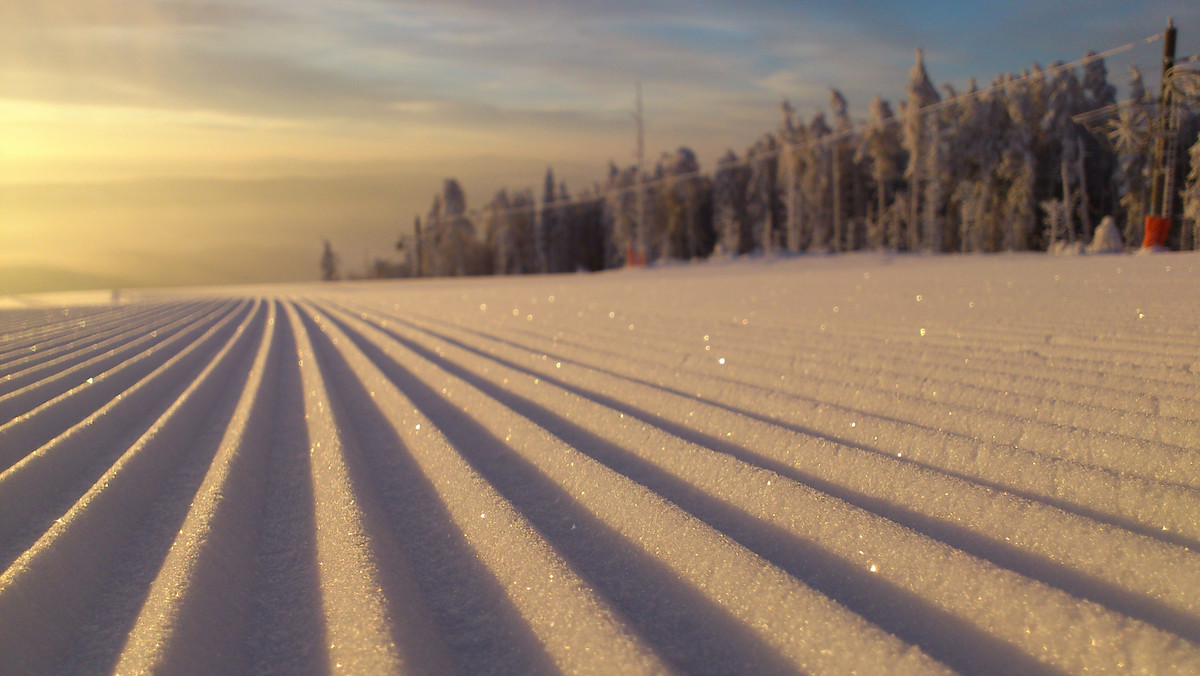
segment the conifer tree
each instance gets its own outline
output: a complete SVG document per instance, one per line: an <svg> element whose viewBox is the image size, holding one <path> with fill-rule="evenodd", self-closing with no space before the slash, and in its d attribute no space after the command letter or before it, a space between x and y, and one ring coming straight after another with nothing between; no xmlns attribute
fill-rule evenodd
<svg viewBox="0 0 1200 676"><path fill-rule="evenodd" d="M556 239L557 232L557 213L554 207L556 196L557 185L551 168L547 168L543 186L542 208L538 211L535 229L535 243L539 272L546 273L551 271L551 252L552 240Z"/></svg>
<svg viewBox="0 0 1200 676"><path fill-rule="evenodd" d="M325 239L323 251L320 264L323 281L333 281L338 279L338 257L334 252L328 239Z"/></svg>
<svg viewBox="0 0 1200 676"><path fill-rule="evenodd" d="M747 202L750 171L731 149L718 161L716 170L713 176L713 224L720 250L732 254L742 254L752 250L753 244L747 207Z"/></svg>
<svg viewBox="0 0 1200 676"><path fill-rule="evenodd" d="M930 134L928 126L933 121L925 108L939 102L940 98L925 69L922 49L917 49L915 61L909 75L909 81L906 86L907 102L903 111L903 145L908 154L908 161L905 176L908 180L908 191L910 215L907 230L907 249L915 251L921 247L920 211L925 199L926 178L924 174L927 163L922 160Z"/></svg>
<svg viewBox="0 0 1200 676"><path fill-rule="evenodd" d="M637 193L637 167L633 166L622 170L611 162L605 191L604 228L606 247L605 257L606 267L622 267L628 262L629 256L636 244Z"/></svg>
<svg viewBox="0 0 1200 676"><path fill-rule="evenodd" d="M794 110L786 99L781 103L782 122L776 134L779 148L779 157L777 170L778 192L781 198L785 222L785 231L786 245L789 251L797 252L801 249L804 224L804 208L800 182L804 171L806 150L807 152L804 127L795 125L793 118Z"/></svg>
<svg viewBox="0 0 1200 676"><path fill-rule="evenodd" d="M1195 249L1200 249L1200 138L1191 147L1189 152L1190 168L1181 194L1183 205L1183 214L1185 221L1190 221L1190 237L1183 237L1185 245L1190 243L1191 247ZM1189 227L1185 222L1184 228Z"/></svg>
<svg viewBox="0 0 1200 676"><path fill-rule="evenodd" d="M832 248L833 220L833 149L827 138L832 132L822 112L817 112L809 123L806 134L807 142L804 148L804 172L801 177L801 203L805 211L804 221L809 226L808 250L815 252L829 252Z"/></svg>
<svg viewBox="0 0 1200 676"><path fill-rule="evenodd" d="M780 214L781 206L777 190L778 145L774 134L766 134L747 150L747 160L750 170L747 189L747 216L755 249L768 253L773 251L777 230L781 221Z"/></svg>
<svg viewBox="0 0 1200 676"><path fill-rule="evenodd" d="M860 141L855 157L859 161L869 165L876 196L876 204L873 217L868 224L867 245L875 249L881 249L888 246L897 249L899 242L888 239L887 216L897 182L902 176L903 150L897 125L890 105L877 95L871 103L869 122Z"/></svg>
<svg viewBox="0 0 1200 676"><path fill-rule="evenodd" d="M1079 202L1079 174L1077 170L1079 160L1078 125L1072 120L1073 116L1083 111L1082 92L1073 69L1063 67L1060 62L1050 65L1055 74L1048 86L1046 105L1041 127L1048 158L1053 169L1048 167L1047 183L1056 185L1059 197L1064 206L1060 235L1069 242L1074 242L1079 236L1074 226ZM1058 172L1057 182L1052 172L1055 168ZM1052 240L1046 243L1048 247L1054 244Z"/></svg>
<svg viewBox="0 0 1200 676"><path fill-rule="evenodd" d="M836 138L829 143L830 163L832 245L833 251L842 251L852 248L854 239L852 226L861 202L859 178L854 159L852 133L854 128L844 96L836 89L831 89L830 107L834 122L833 129Z"/></svg>
<svg viewBox="0 0 1200 676"><path fill-rule="evenodd" d="M1125 246L1136 247L1142 243L1149 167L1148 159L1150 104L1139 69L1131 65L1130 97L1127 103L1120 107L1114 120L1110 122L1108 137L1117 159L1113 188L1117 194L1123 217L1122 230Z"/></svg>
<svg viewBox="0 0 1200 676"><path fill-rule="evenodd" d="M1036 199L1037 164L1034 143L1037 121L1037 112L1026 81L1018 82L1016 78L1009 77L1003 90L1008 121L1001 142L1002 152L998 169L999 174L1007 189L1002 209L1005 225L1003 238L1004 248L1010 251L1019 251L1027 248L1037 220Z"/></svg>

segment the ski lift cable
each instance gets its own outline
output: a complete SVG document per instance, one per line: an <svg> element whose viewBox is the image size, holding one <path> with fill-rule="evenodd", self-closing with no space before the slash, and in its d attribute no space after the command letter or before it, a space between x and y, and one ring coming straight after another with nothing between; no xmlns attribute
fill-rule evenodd
<svg viewBox="0 0 1200 676"><path fill-rule="evenodd" d="M608 188L602 194L544 203L540 207L535 199L528 205L498 209L489 207L472 209L461 214L440 216L430 219L439 224L446 219L465 218L473 222L482 217L535 212L541 210L590 204L609 200L614 194L618 197L665 183L704 176L703 168L691 171L638 181L632 185ZM1020 76L1001 77L999 81L985 88L963 93L920 108L918 114L923 115L965 102L973 97L982 97L1027 81L1041 79L1150 44L1162 39L1162 33L1156 34L1074 60ZM827 145L858 135L865 124L795 143L784 141L782 147L733 160L716 162L718 170L751 165L779 156L784 152ZM885 125L899 124L903 118L896 116L883 121ZM1200 62L1200 53L1177 63ZM1089 115L1114 106L1106 106L1099 109L1084 112L1073 117Z"/></svg>

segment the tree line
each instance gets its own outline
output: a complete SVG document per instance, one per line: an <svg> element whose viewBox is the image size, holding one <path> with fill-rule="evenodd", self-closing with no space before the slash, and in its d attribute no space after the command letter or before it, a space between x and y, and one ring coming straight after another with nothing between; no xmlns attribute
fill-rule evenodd
<svg viewBox="0 0 1200 676"><path fill-rule="evenodd" d="M1154 121L1158 115L1158 100L1148 92L1136 67L1131 68L1128 99L1118 103L1104 60L1091 52L1077 64L1056 63L996 77L985 89L971 81L965 92L933 85L918 49L898 110L876 96L865 121L852 120L844 96L831 89L829 107L804 120L784 101L779 126L758 138L740 156L731 150L706 174L688 147L662 155L643 176L635 166L610 165L607 178L573 196L548 168L541 191L502 189L482 208L469 211L465 193L456 179L446 179L429 210L398 243L405 260L399 266L377 263L374 276L411 276L552 273L605 269L635 263L776 251L829 253L864 249L919 252L984 252L1040 250L1081 245L1092 240L1103 217L1111 217L1126 248L1139 247L1148 206ZM1194 103L1181 109L1180 137L1185 161L1176 166L1178 192L1172 196L1184 223L1172 230L1171 248L1196 248L1200 200L1200 116Z"/></svg>

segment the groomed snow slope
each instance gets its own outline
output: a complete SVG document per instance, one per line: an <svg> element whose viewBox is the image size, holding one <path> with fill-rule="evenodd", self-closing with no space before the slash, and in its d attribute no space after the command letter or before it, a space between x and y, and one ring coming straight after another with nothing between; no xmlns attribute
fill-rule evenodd
<svg viewBox="0 0 1200 676"><path fill-rule="evenodd" d="M117 304L0 311L0 671L7 674L84 673L740 673L1200 673L1200 255L1149 256L841 257L737 262L601 274L143 293Z"/></svg>

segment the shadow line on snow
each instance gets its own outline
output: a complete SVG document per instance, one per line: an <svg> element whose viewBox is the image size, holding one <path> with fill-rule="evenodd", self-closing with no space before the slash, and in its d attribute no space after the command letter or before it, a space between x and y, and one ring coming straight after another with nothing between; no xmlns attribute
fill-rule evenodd
<svg viewBox="0 0 1200 676"><path fill-rule="evenodd" d="M154 331L161 331L171 322L164 322L168 314L148 311L115 317L111 320L112 328L96 327L85 336L58 346L45 347L41 344L35 344L36 351L26 357L9 362L0 367L0 400L18 390L99 356L107 351L117 350ZM182 310L172 317L183 315ZM129 322L136 322L131 327Z"/></svg>
<svg viewBox="0 0 1200 676"><path fill-rule="evenodd" d="M582 580L609 602L659 655L685 673L723 673L794 674L796 668L728 613L681 580L667 565L657 560L584 508L566 491L518 453L335 316L330 316L377 367L421 409L461 454L463 458L537 529ZM431 352L389 332L391 337L441 367L443 361Z"/></svg>
<svg viewBox="0 0 1200 676"><path fill-rule="evenodd" d="M691 442L735 457L744 462L770 470L884 517L977 557L1147 623L1200 644L1200 628L1194 615L1170 607L1150 597L1130 591L1048 558L1024 551L1012 544L985 537L969 528L928 515L916 510L821 479L790 465L758 454L746 448L691 429L638 408L622 404L619 410ZM1021 492L1008 487L907 459L895 459L900 462L909 462L924 469L1052 507L1095 521L1111 525L1175 545L1198 549L1200 543L1178 536L1165 535L1140 524L1131 524L1111 516L1041 496ZM866 445L832 436L735 407L696 397L675 389L597 369L609 375L710 405L800 434L887 457L887 453ZM616 408L617 400L570 385L560 386L600 403ZM526 373L559 384L554 378L522 369Z"/></svg>
<svg viewBox="0 0 1200 676"><path fill-rule="evenodd" d="M404 571L389 571L385 565L379 572L384 577L408 573L437 626L439 635L461 674L511 673L516 674L550 674L559 673L549 654L493 573L481 562L427 476L386 420L380 407L324 332L313 324L310 313L300 312L327 384L337 426L348 433L346 463L364 513L368 537L373 541L393 539ZM413 644L413 637L394 634L395 643L420 650L422 646ZM396 596L388 594L393 613L408 614L417 609L394 606ZM437 675L435 666L428 670Z"/></svg>
<svg viewBox="0 0 1200 676"><path fill-rule="evenodd" d="M111 672L115 670L123 648L151 591L151 587L179 534L196 495L220 447L228 423L232 418L255 358L259 337L266 324L266 308L260 305L253 310L257 315L241 337L243 351L214 385L215 393L208 411L187 434L188 441L168 473L159 477L162 484L155 495L143 505L140 513L130 523L117 561L107 573L105 588L91 610L91 616L82 623L87 629L79 644L66 658L64 672L71 672L82 665L81 671Z"/></svg>
<svg viewBox="0 0 1200 676"><path fill-rule="evenodd" d="M1039 501L1166 542L1195 549L1200 548L1200 541L1089 510L1085 507L1073 505L978 478L918 462L929 469ZM715 375L706 375L709 379L745 388L759 390L820 406L827 405L870 418L946 435L974 444L982 442L966 433L938 428L925 423L896 417L882 413L854 408L847 404L822 401L814 397L794 392L779 392L753 383ZM425 320L467 332L482 338L519 349L554 356L559 360L578 364L612 376L664 390L733 410L737 409L699 398L684 392L616 373L598 366L583 363L574 358L563 356L482 331L465 327L435 316L419 315ZM1118 470L1100 465L1093 465L1074 458L1052 455L1032 448L1014 447L1017 451L1045 459L1049 462L1067 464L1116 477L1121 476ZM610 355L617 360L636 361L660 367L665 365L647 357L630 357L615 351L606 350L574 340L560 342L595 354ZM1087 430L1091 433L1124 440L1136 444L1152 441L1166 447L1172 452L1186 453L1189 449L1174 443L1097 430ZM1198 491L1195 486L1165 478L1134 474L1138 479L1153 484L1190 491ZM810 431L805 434L830 439L849 446L873 451L871 447ZM545 340L545 335L517 326L508 330L535 340ZM988 414L1022 422L1018 416L998 410L988 410ZM761 418L780 426L798 428L785 422ZM810 377L825 382L831 382L828 377ZM993 443L1004 450L1009 446ZM1034 421L1040 424L1053 425L1053 423ZM685 366L681 361L675 368ZM958 408L970 408L964 404Z"/></svg>
<svg viewBox="0 0 1200 676"><path fill-rule="evenodd" d="M173 379L149 385L159 389L150 406L138 410L128 403L99 418L96 425L75 432L76 436L66 440L67 450L53 448L54 458L40 458L62 471L52 488L26 497L20 503L21 513L14 509L0 516L0 569L7 568L49 530L54 522L68 511L121 456L156 423L221 349L225 341L231 340L237 326L251 310L247 305L212 322L215 327L221 321L229 322L207 338L206 344L184 364L177 363ZM50 436L48 441L58 438L65 430L36 430L37 435ZM187 348L189 344L162 359L163 364ZM151 372L141 375L135 384L147 382ZM124 396L128 390L120 390L113 397ZM90 444L87 452L81 450L83 442ZM107 406L110 400L106 399L97 408ZM68 430L79 423L71 421ZM36 452L44 443L29 452Z"/></svg>
<svg viewBox="0 0 1200 676"><path fill-rule="evenodd" d="M892 453L864 444L694 395L684 391L619 373L547 351L535 352L625 381L645 386L719 408L804 435L876 454L886 458L912 464L923 469L1045 505L1101 523L1113 526L1169 544L1200 551L1200 541L1080 505L909 458L898 459ZM451 324L443 320L425 317L484 339L527 351L535 351L528 346L472 329ZM752 388L820 405L825 402L791 393L777 393L757 385L718 376L706 376L711 379L737 386ZM427 328L394 316L391 317L415 329L496 360L501 359ZM894 423L930 430L927 426L914 422L845 407L839 404L830 404L848 411ZM1148 482L1193 491L1197 489L1171 482L1142 478ZM1079 465L1070 460L1048 456L1025 449L1020 450L1043 457L1049 461ZM1091 470L1119 476L1106 468L1086 466ZM972 442L973 440L960 434L944 431L942 433ZM514 368L518 368L537 377L546 377L514 364ZM623 404L623 410L635 415L638 410Z"/></svg>
<svg viewBox="0 0 1200 676"><path fill-rule="evenodd" d="M309 463L309 443L306 431L303 390L296 357L298 344L281 307L274 321L280 352L275 379L278 394L269 413L272 419L268 434L270 455L258 544L252 564L257 587L246 601L251 629L245 638L251 674L324 675L331 673L327 652L328 639L324 623L316 542L315 502Z"/></svg>
<svg viewBox="0 0 1200 676"><path fill-rule="evenodd" d="M964 623L963 619L936 607L913 593L886 582L863 568L860 561L850 561L829 552L819 545L732 507L631 452L575 424L564 417L528 399L509 392L462 367L384 328L399 342L502 403L609 468L653 490L803 582L908 643L916 645L935 658L964 673L998 673L1055 674L1060 672L1001 640ZM812 488L842 499L857 497L842 488L810 478L787 467L765 467L753 454L728 452L736 446L684 429L613 400L467 347L448 337L434 336L519 371L532 375L594 402L637 417L691 443L732 455L743 462L770 469Z"/></svg>
<svg viewBox="0 0 1200 676"><path fill-rule="evenodd" d="M123 394L198 340L204 333L245 307L227 303L221 306L225 311L214 309L193 320L182 318L163 330L162 339L131 355L120 349L114 351L116 355L98 355L95 370L89 369L69 381L65 380L67 376L60 372L0 399L0 420L9 420L0 427L0 436L4 437L4 447L0 447L0 472L8 469ZM77 388L92 375L98 379L83 390ZM233 329L226 325L221 335L228 335ZM174 397L162 397L160 401L169 403ZM241 318L235 318L230 326L235 326Z"/></svg>

